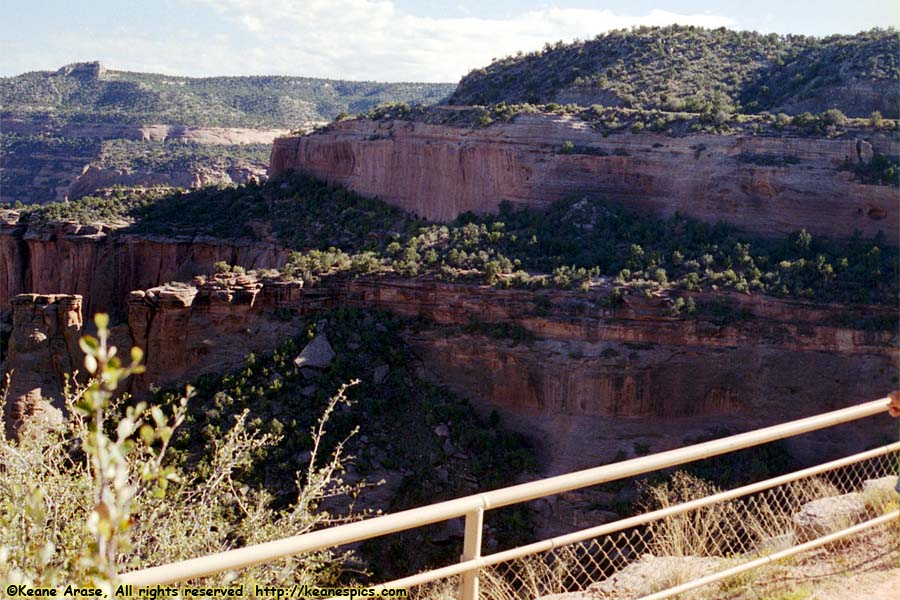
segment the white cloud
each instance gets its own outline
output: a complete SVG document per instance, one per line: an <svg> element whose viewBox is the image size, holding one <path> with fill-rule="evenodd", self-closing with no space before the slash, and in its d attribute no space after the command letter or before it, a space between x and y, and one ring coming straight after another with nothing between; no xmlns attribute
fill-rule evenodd
<svg viewBox="0 0 900 600"><path fill-rule="evenodd" d="M706 14L684 15L657 9L643 15L620 15L608 10L576 9L549 7L524 11L509 18L489 19L458 11L463 16L431 17L405 13L390 0L181 0L183 4L200 5L215 17L197 27L185 21L161 34L126 26L89 35L74 27L57 33L41 47L42 67L34 64L34 52L22 44L8 43L5 69L10 74L36 68L53 68L79 60L100 60L111 68L189 76L279 74L361 80L455 82L468 71L489 64L493 58L540 49L546 42L591 38L607 30L642 25L690 24L707 27L734 26L732 18Z"/></svg>
<svg viewBox="0 0 900 600"><path fill-rule="evenodd" d="M263 23L258 17L251 15L241 15L238 19L241 25L249 31L256 33L263 31L264 27Z"/></svg>
<svg viewBox="0 0 900 600"><path fill-rule="evenodd" d="M272 0L262 5L252 0L189 0L205 3L256 38L253 46L264 47L270 62L258 65L253 72L272 72L352 79L455 81L471 69L488 64L492 58L538 49L547 41L591 38L604 31L640 25L663 25L675 23L708 27L735 26L731 18L707 14L685 15L656 9L644 15L618 15L608 10L549 8L527 11L508 19L491 19L472 17L424 17L400 12L393 2L382 0Z"/></svg>

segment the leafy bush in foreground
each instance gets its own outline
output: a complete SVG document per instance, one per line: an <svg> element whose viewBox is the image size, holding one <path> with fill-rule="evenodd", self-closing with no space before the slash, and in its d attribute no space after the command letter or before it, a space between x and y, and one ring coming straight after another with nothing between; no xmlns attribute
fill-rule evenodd
<svg viewBox="0 0 900 600"><path fill-rule="evenodd" d="M0 489L4 490L0 510L0 578L5 582L51 587L71 583L104 587L109 595L118 573L133 569L223 551L237 544L250 544L304 532L353 517L334 517L318 507L324 498L340 494L354 495L358 486L343 485L337 478L346 463L340 444L328 458L312 452L304 476L304 485L289 507L274 511L270 493L244 485L236 475L254 454L277 442L279 437L248 428L246 411L237 413L214 444L208 472L200 474L175 469L167 451L177 428L185 419L190 390L175 403L171 416L142 402L125 406L127 398L113 399L120 380L140 371L141 352L132 350L131 365L125 368L107 343L106 315L97 315L98 338L87 336L80 340L90 381L67 389L68 422L58 429L32 426L19 441L0 439ZM335 582L347 553L325 551L244 570L240 579L270 584ZM346 402L342 387L329 403L312 434L315 440L325 435L325 425L337 406ZM206 580L212 585L227 583L232 576L225 573Z"/></svg>

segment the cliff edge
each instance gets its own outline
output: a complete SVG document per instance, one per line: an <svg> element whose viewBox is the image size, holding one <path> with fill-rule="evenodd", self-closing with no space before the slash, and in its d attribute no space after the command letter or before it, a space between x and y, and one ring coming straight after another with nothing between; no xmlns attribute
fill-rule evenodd
<svg viewBox="0 0 900 600"><path fill-rule="evenodd" d="M813 234L848 239L856 230L870 237L881 231L892 244L900 242L900 209L896 186L868 184L854 175L852 166L870 162L873 156L900 156L900 142L889 134L872 130L829 137L778 135L723 135L704 133L676 136L654 133L608 132L569 115L520 114L509 121L475 129L404 119L340 121L314 134L279 138L274 142L269 169L271 178L295 170L346 187L362 195L379 198L426 219L448 221L465 212L496 212L503 200L518 206L545 208L557 200L580 194L600 195L613 203L666 217L676 213L708 222L727 221L749 232L769 237L805 228Z"/></svg>

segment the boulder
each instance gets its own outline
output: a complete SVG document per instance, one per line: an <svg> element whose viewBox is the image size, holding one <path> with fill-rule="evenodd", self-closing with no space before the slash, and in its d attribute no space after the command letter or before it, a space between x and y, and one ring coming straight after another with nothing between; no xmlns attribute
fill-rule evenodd
<svg viewBox="0 0 900 600"><path fill-rule="evenodd" d="M857 140L857 146L858 156L861 163L867 164L873 159L874 155L874 151L872 146L870 142L863 140Z"/></svg>
<svg viewBox="0 0 900 600"><path fill-rule="evenodd" d="M443 444L443 450L446 455L449 456L453 455L456 451L455 447L449 438L446 438Z"/></svg>
<svg viewBox="0 0 900 600"><path fill-rule="evenodd" d="M714 572L720 565L722 559L693 556L656 556L647 554L620 570L613 576L590 586L582 592L572 592L542 596L539 600L628 600L645 596L688 580L698 578Z"/></svg>
<svg viewBox="0 0 900 600"><path fill-rule="evenodd" d="M308 367L304 367L300 369L300 373L304 379L308 379L313 380L318 379L323 375L320 371L314 368Z"/></svg>
<svg viewBox="0 0 900 600"><path fill-rule="evenodd" d="M388 365L384 364L379 366L374 369L373 374L373 382L377 385L383 383L389 374L390 370Z"/></svg>
<svg viewBox="0 0 900 600"><path fill-rule="evenodd" d="M822 498L804 504L799 512L793 515L793 520L797 537L800 543L826 535L855 524L866 511L866 506L862 495L857 493L850 493L837 496Z"/></svg>
<svg viewBox="0 0 900 600"><path fill-rule="evenodd" d="M596 598L614 598L623 600L627 598L638 598L672 586L684 581L705 576L715 571L721 563L721 559L715 558L691 556L655 556L647 554L602 582L591 585L588 589Z"/></svg>
<svg viewBox="0 0 900 600"><path fill-rule="evenodd" d="M328 367L334 359L336 355L329 342L325 334L318 334L313 339L301 352L293 361L296 368L309 367L322 369Z"/></svg>
<svg viewBox="0 0 900 600"><path fill-rule="evenodd" d="M881 513L900 499L900 482L897 475L889 475L882 478L866 480L860 493L862 500L871 513Z"/></svg>
<svg viewBox="0 0 900 600"><path fill-rule="evenodd" d="M460 517L448 520L436 527L434 532L431 537L431 541L435 543L446 543L464 538L465 534L465 527L464 518Z"/></svg>
<svg viewBox="0 0 900 600"><path fill-rule="evenodd" d="M893 475L882 477L880 478L866 480L863 485L863 493L875 493L875 494L894 491L897 483L897 476Z"/></svg>

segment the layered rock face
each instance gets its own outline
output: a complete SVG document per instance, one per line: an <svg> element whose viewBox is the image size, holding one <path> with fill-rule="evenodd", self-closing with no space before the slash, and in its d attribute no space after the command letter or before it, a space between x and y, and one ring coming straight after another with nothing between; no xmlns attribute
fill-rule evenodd
<svg viewBox="0 0 900 600"><path fill-rule="evenodd" d="M562 473L632 455L642 446L654 452L684 445L717 430L749 430L880 397L897 385L898 355L895 331L850 329L837 323L889 315L890 309L868 306L823 305L730 293L729 300L740 317L726 322L716 318L670 316L667 299L628 297L627 305L614 309L602 307L599 296L557 291L546 295L543 302L532 292L433 282L358 280L350 284L339 303L378 307L447 324L470 325L474 318L489 324L515 325L535 336L531 341L520 342L460 331L449 336L445 330L411 332L407 337L416 354L436 379L468 398L485 413L496 409L506 424L541 440L549 473ZM792 455L805 461L868 447L876 437L892 435L893 424L887 418L831 430L790 441ZM698 304L713 299L695 293Z"/></svg>
<svg viewBox="0 0 900 600"><path fill-rule="evenodd" d="M348 306L382 309L460 328L412 329L405 335L429 376L471 399L482 412L498 411L504 423L536 438L544 453L547 472L560 473L607 462L642 447L658 452L710 434L712 429L738 431L765 426L880 397L896 384L898 354L891 330L869 331L841 326L836 322L888 315L889 308L832 306L733 294L729 298L742 317L726 322L711 318L670 316L667 298L632 298L614 310L600 304L608 289L592 294L555 291L541 299L532 292L429 281L376 278L355 280L308 289L284 283L214 292L201 286L167 301L165 292L154 292L156 300L135 293L129 306L129 328L135 342L146 350L149 377L142 382L171 383L192 374L237 367L247 352L269 349L294 330L289 320L273 318L275 308L300 314L322 307ZM861 448L892 431L893 424L885 418L791 441L792 454L802 461ZM485 325L515 326L533 336L525 341L479 334L474 319ZM711 299L697 293L697 303Z"/></svg>
<svg viewBox="0 0 900 600"><path fill-rule="evenodd" d="M71 122L60 124L49 118L18 118L12 116L4 118L4 133L22 135L52 135L65 138L122 139L141 141L157 141L190 142L204 144L269 144L277 137L289 134L288 130L214 127L196 127L160 124L147 124Z"/></svg>
<svg viewBox="0 0 900 600"><path fill-rule="evenodd" d="M0 196L2 202L42 203L77 199L101 189L115 186L138 187L163 186L193 188L219 184L229 185L264 179L266 175L266 148L277 136L288 134L287 130L210 127L193 127L152 124L58 122L51 118L20 118L1 115L3 122L3 135L10 136L11 144L6 150L0 170L6 178ZM176 160L178 153L201 156L208 152L215 156L216 150L200 149L200 146L230 146L235 145L257 145L251 156L202 160ZM102 142L108 140L127 140L133 143L122 149L104 150ZM157 162L147 162L140 153L157 156ZM58 138L65 140L59 145L46 141ZM117 159L111 163L106 160L111 155Z"/></svg>
<svg viewBox="0 0 900 600"><path fill-rule="evenodd" d="M136 172L88 165L83 168L78 176L73 179L58 200L82 198L98 190L116 186L133 187L180 187L186 189L217 185L245 184L252 181L259 181L266 178L266 169L257 164L248 163L239 166L229 167L224 169L202 168L178 171L144 171Z"/></svg>
<svg viewBox="0 0 900 600"><path fill-rule="evenodd" d="M676 212L713 223L723 219L757 235L770 236L805 228L815 234L846 239L857 229L869 237L880 231L894 244L900 237L900 210L895 187L860 184L841 166L870 160L872 153L900 156L900 144L886 134L868 131L833 139L765 136L733 136L702 134L679 137L648 133L605 133L571 117L547 115L519 115L512 121L475 130L410 121L345 120L315 134L275 139L268 175L277 176L293 168L369 196L378 197L427 219L447 221L464 212L494 212L504 200L520 206L545 207L556 200L578 194L596 194L617 203L668 217ZM784 166L765 166L765 161L774 157L788 160ZM565 154L561 149L568 142L574 150Z"/></svg>
<svg viewBox="0 0 900 600"><path fill-rule="evenodd" d="M242 240L225 241L214 239L185 237L173 238L143 236L100 226L85 226L72 223L54 223L28 229L15 223L18 216L13 210L0 217L0 299L0 313L8 309L11 297L24 292L44 294L73 293L84 295L84 313L122 311L132 290L149 288L171 281L189 281L194 275L212 272L214 263L222 261L248 268L279 268L287 259L288 252L273 245Z"/></svg>
<svg viewBox="0 0 900 600"><path fill-rule="evenodd" d="M289 320L274 318L272 312L284 298L296 297L302 286L275 286L263 297L263 285L251 277L222 275L207 281L204 277L189 284L173 284L132 292L128 302L128 329L131 345L140 347L144 352L147 371L132 380L132 388L137 394L147 389L148 385L177 383L206 372L219 373L240 365L249 353L269 351L281 341L295 334L295 329ZM297 298L297 309L303 301Z"/></svg>
<svg viewBox="0 0 900 600"><path fill-rule="evenodd" d="M535 437L543 450L547 473L561 473L636 454L641 448L657 451L680 446L714 432L747 430L876 398L896 386L898 355L894 331L853 329L838 323L890 315L890 308L833 306L734 294L729 299L740 316L732 319L671 316L667 298L628 297L625 304L612 310L601 303L608 292L534 292L430 281L378 278L338 281L308 289L295 282L261 282L244 275L222 275L132 292L127 303L127 323L117 329L115 343L123 347L135 345L143 348L148 372L132 381L132 392L140 394L152 384L173 386L202 373L221 372L238 367L249 352L265 352L299 331L291 316L322 308L345 306L383 309L452 327L412 328L405 335L422 364L424 374L466 396L483 412L498 411L507 425ZM893 424L883 418L792 441L791 451L800 461L854 450L892 433ZM18 296L15 337L36 328L28 324L47 312L38 296ZM59 374L61 367L48 370L45 364L70 364L36 350L39 372ZM480 333L500 324L524 333L515 338ZM70 329L57 327L56 339L73 339ZM10 366L22 357L19 351L10 353ZM47 386L29 383L29 391ZM710 298L695 294L699 304Z"/></svg>
<svg viewBox="0 0 900 600"><path fill-rule="evenodd" d="M149 383L168 383L210 369L239 365L248 352L274 347L291 328L289 320L274 318L276 308L300 314L320 308L342 306L381 309L408 316L419 316L441 325L461 326L460 330L412 330L407 337L429 370L488 409L497 408L518 416L569 415L575 418L672 418L738 415L737 421L762 422L773 414L797 416L880 395L892 386L897 356L892 331L852 329L835 324L837 320L877 317L891 312L885 308L828 306L735 294L730 298L742 316L727 323L715 318L670 316L667 298L630 298L625 306L610 310L599 303L606 293L553 292L541 298L530 292L423 280L361 279L309 289L298 283L261 284L246 276L168 286L132 293L128 308L128 327L134 343L146 351ZM474 319L485 325L510 325L530 334L525 341L479 335Z"/></svg>
<svg viewBox="0 0 900 600"><path fill-rule="evenodd" d="M74 155L63 152L44 152L43 147L31 152L10 153L5 156L2 171L11 175L11 185L5 185L0 195L0 202L22 201L29 204L42 204L55 201L73 200L113 186L138 187L158 186L192 188L220 184L224 185L241 184L253 180L263 180L267 174L265 160L240 160L229 166L178 164L156 168L120 168L104 167L99 154L85 153L81 155Z"/></svg>
<svg viewBox="0 0 900 600"><path fill-rule="evenodd" d="M111 328L110 342L123 350L137 345L143 350L146 372L128 379L129 391L139 395L147 391L151 384L164 385L183 383L203 373L219 373L240 366L249 352L265 352L281 341L298 333L290 319L275 318L274 311L279 308L302 310L306 307L319 308L325 305L323 294L302 295L302 283L272 283L265 287L254 278L227 274L208 278L198 278L189 283L173 283L132 292L126 304L126 321ZM83 332L81 295L60 294L19 294L12 299L12 335L0 372L11 375L5 419L8 435L17 435L31 425L59 423L64 406L61 389L65 374L82 371L83 357L77 342Z"/></svg>
<svg viewBox="0 0 900 600"><path fill-rule="evenodd" d="M10 376L4 417L7 435L18 435L32 427L51 426L60 422L65 408L61 383L65 374L71 374L80 367L82 354L77 345L82 329L82 298L77 295L49 295L23 294L13 298L13 326L4 373Z"/></svg>
<svg viewBox="0 0 900 600"><path fill-rule="evenodd" d="M383 309L458 328L449 333L444 329L411 331L407 338L428 373L468 397L485 412L497 410L509 424L543 439L551 471L560 472L609 460L640 445L657 450L684 444L686 437L700 437L713 424L734 429L747 429L878 397L897 385L896 331L847 327L845 323L875 322L894 313L889 307L827 305L738 294L728 295L736 319L671 316L668 299L628 296L627 304L614 309L603 306L606 288L595 293L509 290L420 279L365 278L334 281L309 289L290 283L269 282L263 285L248 279L191 281L194 275L210 272L218 260L253 268L279 267L287 258L287 252L269 244L207 239L158 238L75 224L51 224L27 231L10 216L0 232L0 308L6 312L16 294L83 293L83 312L108 311L127 324L116 329L118 346L139 345L145 352L149 372L133 382L135 393L155 384L178 384L199 373L223 371L240 365L248 352L265 352L295 332L289 315L325 307L349 306ZM856 447L871 439L871 428L849 428L795 449L797 455ZM521 343L480 335L472 320L518 328L534 339ZM63 368L37 367L45 373L60 373ZM715 299L698 296L698 305ZM162 285L177 280L184 285Z"/></svg>

